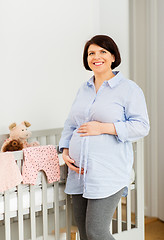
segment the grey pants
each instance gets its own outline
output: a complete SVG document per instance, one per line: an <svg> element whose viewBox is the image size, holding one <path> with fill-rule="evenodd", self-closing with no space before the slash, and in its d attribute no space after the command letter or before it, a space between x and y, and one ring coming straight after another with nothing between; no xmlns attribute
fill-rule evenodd
<svg viewBox="0 0 164 240"><path fill-rule="evenodd" d="M123 192L123 188L120 191L113 195L106 198L100 199L87 199L82 197L82 195L72 195L73 205L74 218L78 228L80 235L80 240L114 240L114 239L109 230L109 227L115 210L117 206Z"/></svg>

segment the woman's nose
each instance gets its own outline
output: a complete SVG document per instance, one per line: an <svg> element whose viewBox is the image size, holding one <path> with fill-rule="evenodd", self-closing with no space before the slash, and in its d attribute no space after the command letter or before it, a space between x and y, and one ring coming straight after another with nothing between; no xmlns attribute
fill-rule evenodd
<svg viewBox="0 0 164 240"><path fill-rule="evenodd" d="M95 53L95 57L94 55L95 59L99 59L100 58L100 54L99 53Z"/></svg>

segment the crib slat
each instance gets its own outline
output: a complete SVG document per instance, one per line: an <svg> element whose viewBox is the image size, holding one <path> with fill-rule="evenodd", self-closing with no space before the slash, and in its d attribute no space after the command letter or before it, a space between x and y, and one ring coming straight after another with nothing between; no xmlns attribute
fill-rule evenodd
<svg viewBox="0 0 164 240"><path fill-rule="evenodd" d="M48 225L47 210L47 185L46 178L44 173L42 173L42 191L43 207L43 239L47 239L48 237Z"/></svg>
<svg viewBox="0 0 164 240"><path fill-rule="evenodd" d="M42 137L37 137L37 141L38 141L40 145L44 145L42 143Z"/></svg>
<svg viewBox="0 0 164 240"><path fill-rule="evenodd" d="M35 210L35 186L31 185L30 186L30 212L31 228L31 240L36 240L36 225Z"/></svg>
<svg viewBox="0 0 164 240"><path fill-rule="evenodd" d="M57 134L55 137L56 141L56 144L59 144L59 141L61 137L61 134Z"/></svg>
<svg viewBox="0 0 164 240"><path fill-rule="evenodd" d="M112 234L113 233L112 226L113 224L111 220L110 229L110 233Z"/></svg>
<svg viewBox="0 0 164 240"><path fill-rule="evenodd" d="M22 191L22 187L20 184L18 187L18 224L19 236L19 240L23 240L24 238L24 233L23 218L23 204Z"/></svg>
<svg viewBox="0 0 164 240"><path fill-rule="evenodd" d="M130 230L131 228L131 191L129 187L128 191L127 200L127 210L126 208L127 212L127 230Z"/></svg>
<svg viewBox="0 0 164 240"><path fill-rule="evenodd" d="M23 201L22 186L20 183L17 187L18 201L18 230L19 240L23 240L24 238L24 233L23 218ZM21 173L22 161L24 160L17 160L17 164L20 170Z"/></svg>
<svg viewBox="0 0 164 240"><path fill-rule="evenodd" d="M60 232L59 219L59 184L60 183L56 182L54 184L54 205L55 221L55 240L59 240L59 235L60 237L59 230Z"/></svg>
<svg viewBox="0 0 164 240"><path fill-rule="evenodd" d="M46 136L46 145L50 145L50 136Z"/></svg>
<svg viewBox="0 0 164 240"><path fill-rule="evenodd" d="M117 226L118 232L119 234L122 230L122 211L121 198L118 204L117 211Z"/></svg>
<svg viewBox="0 0 164 240"><path fill-rule="evenodd" d="M18 228L19 236L19 240L23 240L24 239L24 235L23 220L23 200L22 189L22 185L20 185L22 184L18 185L17 189L18 193Z"/></svg>
<svg viewBox="0 0 164 240"><path fill-rule="evenodd" d="M67 240L71 240L71 231L72 217L71 201L71 200L69 195L67 195L66 198L66 232L67 234L66 238Z"/></svg>
<svg viewBox="0 0 164 240"><path fill-rule="evenodd" d="M6 190L4 194L5 204L4 202L5 206L5 240L11 240L11 235L10 220L10 207L9 203L10 199L9 190L7 190L7 192Z"/></svg>
<svg viewBox="0 0 164 240"><path fill-rule="evenodd" d="M143 240L144 238L144 199L144 183L143 185L144 179L144 140L142 139L138 141L135 144L135 168L136 176L135 183L136 187L135 202L136 215L135 216L135 223L136 227L141 229L143 233Z"/></svg>

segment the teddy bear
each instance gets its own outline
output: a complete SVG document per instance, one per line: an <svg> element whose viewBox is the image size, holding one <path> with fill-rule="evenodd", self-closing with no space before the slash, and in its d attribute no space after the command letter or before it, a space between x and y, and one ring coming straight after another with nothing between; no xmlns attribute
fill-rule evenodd
<svg viewBox="0 0 164 240"><path fill-rule="evenodd" d="M15 123L13 123L9 126L10 134L9 138L5 140L5 141L2 146L1 151L1 152L12 151L16 151L21 150L24 148L28 147L39 146L39 142L35 141L37 142L28 143L27 140L31 135L31 133L27 128L31 126L30 122L24 121L22 123L18 125Z"/></svg>
<svg viewBox="0 0 164 240"><path fill-rule="evenodd" d="M9 143L8 144L4 146L3 151L3 152L12 151L18 151L23 149L23 144L19 141L21 140L14 140L16 139L9 141Z"/></svg>

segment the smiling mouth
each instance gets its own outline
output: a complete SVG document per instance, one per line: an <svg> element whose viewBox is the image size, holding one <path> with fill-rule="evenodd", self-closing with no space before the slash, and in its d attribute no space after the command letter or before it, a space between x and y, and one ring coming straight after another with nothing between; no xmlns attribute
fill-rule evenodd
<svg viewBox="0 0 164 240"><path fill-rule="evenodd" d="M104 62L97 62L93 63L95 66L100 66L104 64Z"/></svg>

